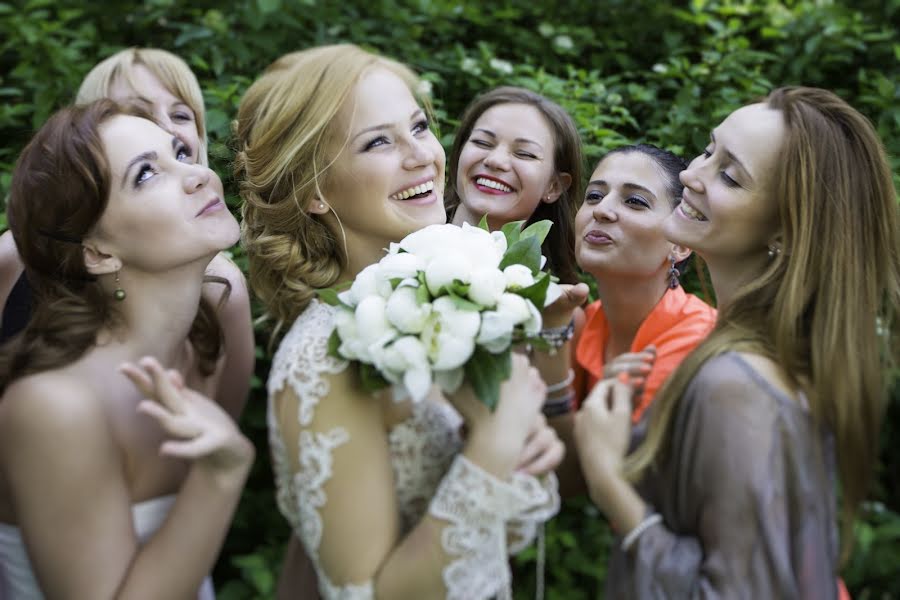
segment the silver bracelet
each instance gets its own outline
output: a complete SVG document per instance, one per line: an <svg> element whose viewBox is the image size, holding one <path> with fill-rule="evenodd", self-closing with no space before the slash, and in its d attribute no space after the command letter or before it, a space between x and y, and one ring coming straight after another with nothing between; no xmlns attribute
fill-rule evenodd
<svg viewBox="0 0 900 600"><path fill-rule="evenodd" d="M558 392L567 388L573 383L575 376L574 370L570 368L564 380L552 385L547 386L546 391L548 396L556 392Z"/></svg>
<svg viewBox="0 0 900 600"><path fill-rule="evenodd" d="M545 417L550 418L559 416L570 413L574 406L575 394L573 389L570 388L560 395L552 398L548 398L548 401L543 404L542 411Z"/></svg>
<svg viewBox="0 0 900 600"><path fill-rule="evenodd" d="M545 328L540 331L538 335L546 342L549 347L548 354L553 355L566 343L573 337L574 333L574 317L567 326L551 328Z"/></svg>
<svg viewBox="0 0 900 600"><path fill-rule="evenodd" d="M652 513L646 517L623 538L621 545L621 547L624 552L628 552L641 535L650 527L659 523L663 520L662 516L658 513Z"/></svg>

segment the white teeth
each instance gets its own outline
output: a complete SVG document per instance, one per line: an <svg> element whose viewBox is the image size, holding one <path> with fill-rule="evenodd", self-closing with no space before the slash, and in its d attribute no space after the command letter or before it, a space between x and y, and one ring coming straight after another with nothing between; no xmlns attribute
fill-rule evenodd
<svg viewBox="0 0 900 600"><path fill-rule="evenodd" d="M513 192L512 188L504 184L487 178L480 177L476 179L475 183L482 186L487 187L501 191L506 192Z"/></svg>
<svg viewBox="0 0 900 600"><path fill-rule="evenodd" d="M423 194L432 191L434 188L434 181L432 180L422 184L414 186L390 196L390 199L395 200L404 200L416 195Z"/></svg>
<svg viewBox="0 0 900 600"><path fill-rule="evenodd" d="M680 205L682 212L687 216L693 219L700 221L706 221L707 219L703 214L686 203L687 202L682 201Z"/></svg>

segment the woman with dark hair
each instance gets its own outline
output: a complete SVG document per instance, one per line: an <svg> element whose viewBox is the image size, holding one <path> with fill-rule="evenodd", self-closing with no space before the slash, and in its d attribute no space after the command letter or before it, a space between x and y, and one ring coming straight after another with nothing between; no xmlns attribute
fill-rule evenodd
<svg viewBox="0 0 900 600"><path fill-rule="evenodd" d="M13 174L8 207L9 223L34 293L35 308L26 328L4 346L0 355L0 485L0 590L16 598L65 597L90 598L119 597L213 597L210 583L204 579L214 563L253 459L253 447L223 410L194 389L212 397L219 383L217 365L222 359L222 337L214 307L200 298L206 268L213 256L236 241L239 227L224 203L221 181L210 169L197 163L192 148L148 119L135 116L107 99L58 112L44 125L21 154Z"/></svg>
<svg viewBox="0 0 900 600"><path fill-rule="evenodd" d="M888 330L900 301L900 220L890 168L881 142L868 120L833 93L815 88L791 87L774 90L764 101L735 110L711 133L709 146L679 176L685 187L680 205L662 224L671 243L691 247L707 263L720 310L715 329L679 366L655 399L643 443L625 460L630 438L632 387L611 380L599 382L576 417L575 438L591 497L623 536L611 558L607 588L608 597L836 598L839 556L836 522L841 522L845 558L851 545L853 520L872 477L887 392L886 362L893 359ZM837 515L837 482L841 489L841 514Z"/></svg>

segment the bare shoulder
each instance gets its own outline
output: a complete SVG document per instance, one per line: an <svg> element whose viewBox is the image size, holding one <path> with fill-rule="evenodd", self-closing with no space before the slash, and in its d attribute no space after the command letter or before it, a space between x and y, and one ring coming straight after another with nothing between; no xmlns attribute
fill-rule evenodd
<svg viewBox="0 0 900 600"><path fill-rule="evenodd" d="M110 435L103 403L83 380L70 373L57 371L36 374L18 380L8 387L0 401L0 445L15 448L17 454L27 447L41 446L45 443L61 448L69 444L88 443Z"/></svg>

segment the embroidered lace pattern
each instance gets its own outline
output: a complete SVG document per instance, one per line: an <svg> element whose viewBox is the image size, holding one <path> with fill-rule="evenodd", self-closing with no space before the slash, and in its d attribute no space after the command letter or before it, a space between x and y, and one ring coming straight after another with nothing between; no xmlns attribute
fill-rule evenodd
<svg viewBox="0 0 900 600"><path fill-rule="evenodd" d="M443 569L443 576L448 600L478 600L497 595L502 598L511 597L511 576L507 560L506 521L517 517L522 518L531 513L553 515L559 507L555 476L548 476L545 486L536 478L518 473L508 482L502 482L459 454L441 484L429 507L430 514L448 523L442 533L442 547L454 560ZM533 523L532 538L538 523Z"/></svg>
<svg viewBox="0 0 900 600"><path fill-rule="evenodd" d="M452 561L442 570L448 599L475 600L492 597L509 598L511 578L507 560L507 533L517 551L532 541L539 524L557 512L559 503L554 476L542 480L516 473L508 483L496 479L459 454L462 444L459 432L462 419L449 404L427 399L414 407L412 417L392 428L388 438L402 527L405 535L427 512L448 523L442 534L442 545ZM340 373L348 364L327 355L327 341L333 328L333 308L314 300L294 324L274 356L268 387L270 401L268 421L279 508L305 546L317 572L323 599L370 600L374 597L373 583L335 586L319 563L318 551L323 535L322 507L328 502L323 488L332 476L333 451L350 440L346 429L337 426L324 433L310 430L316 406L330 392L325 373ZM288 384L298 398L299 442L299 470L294 475L271 400Z"/></svg>

